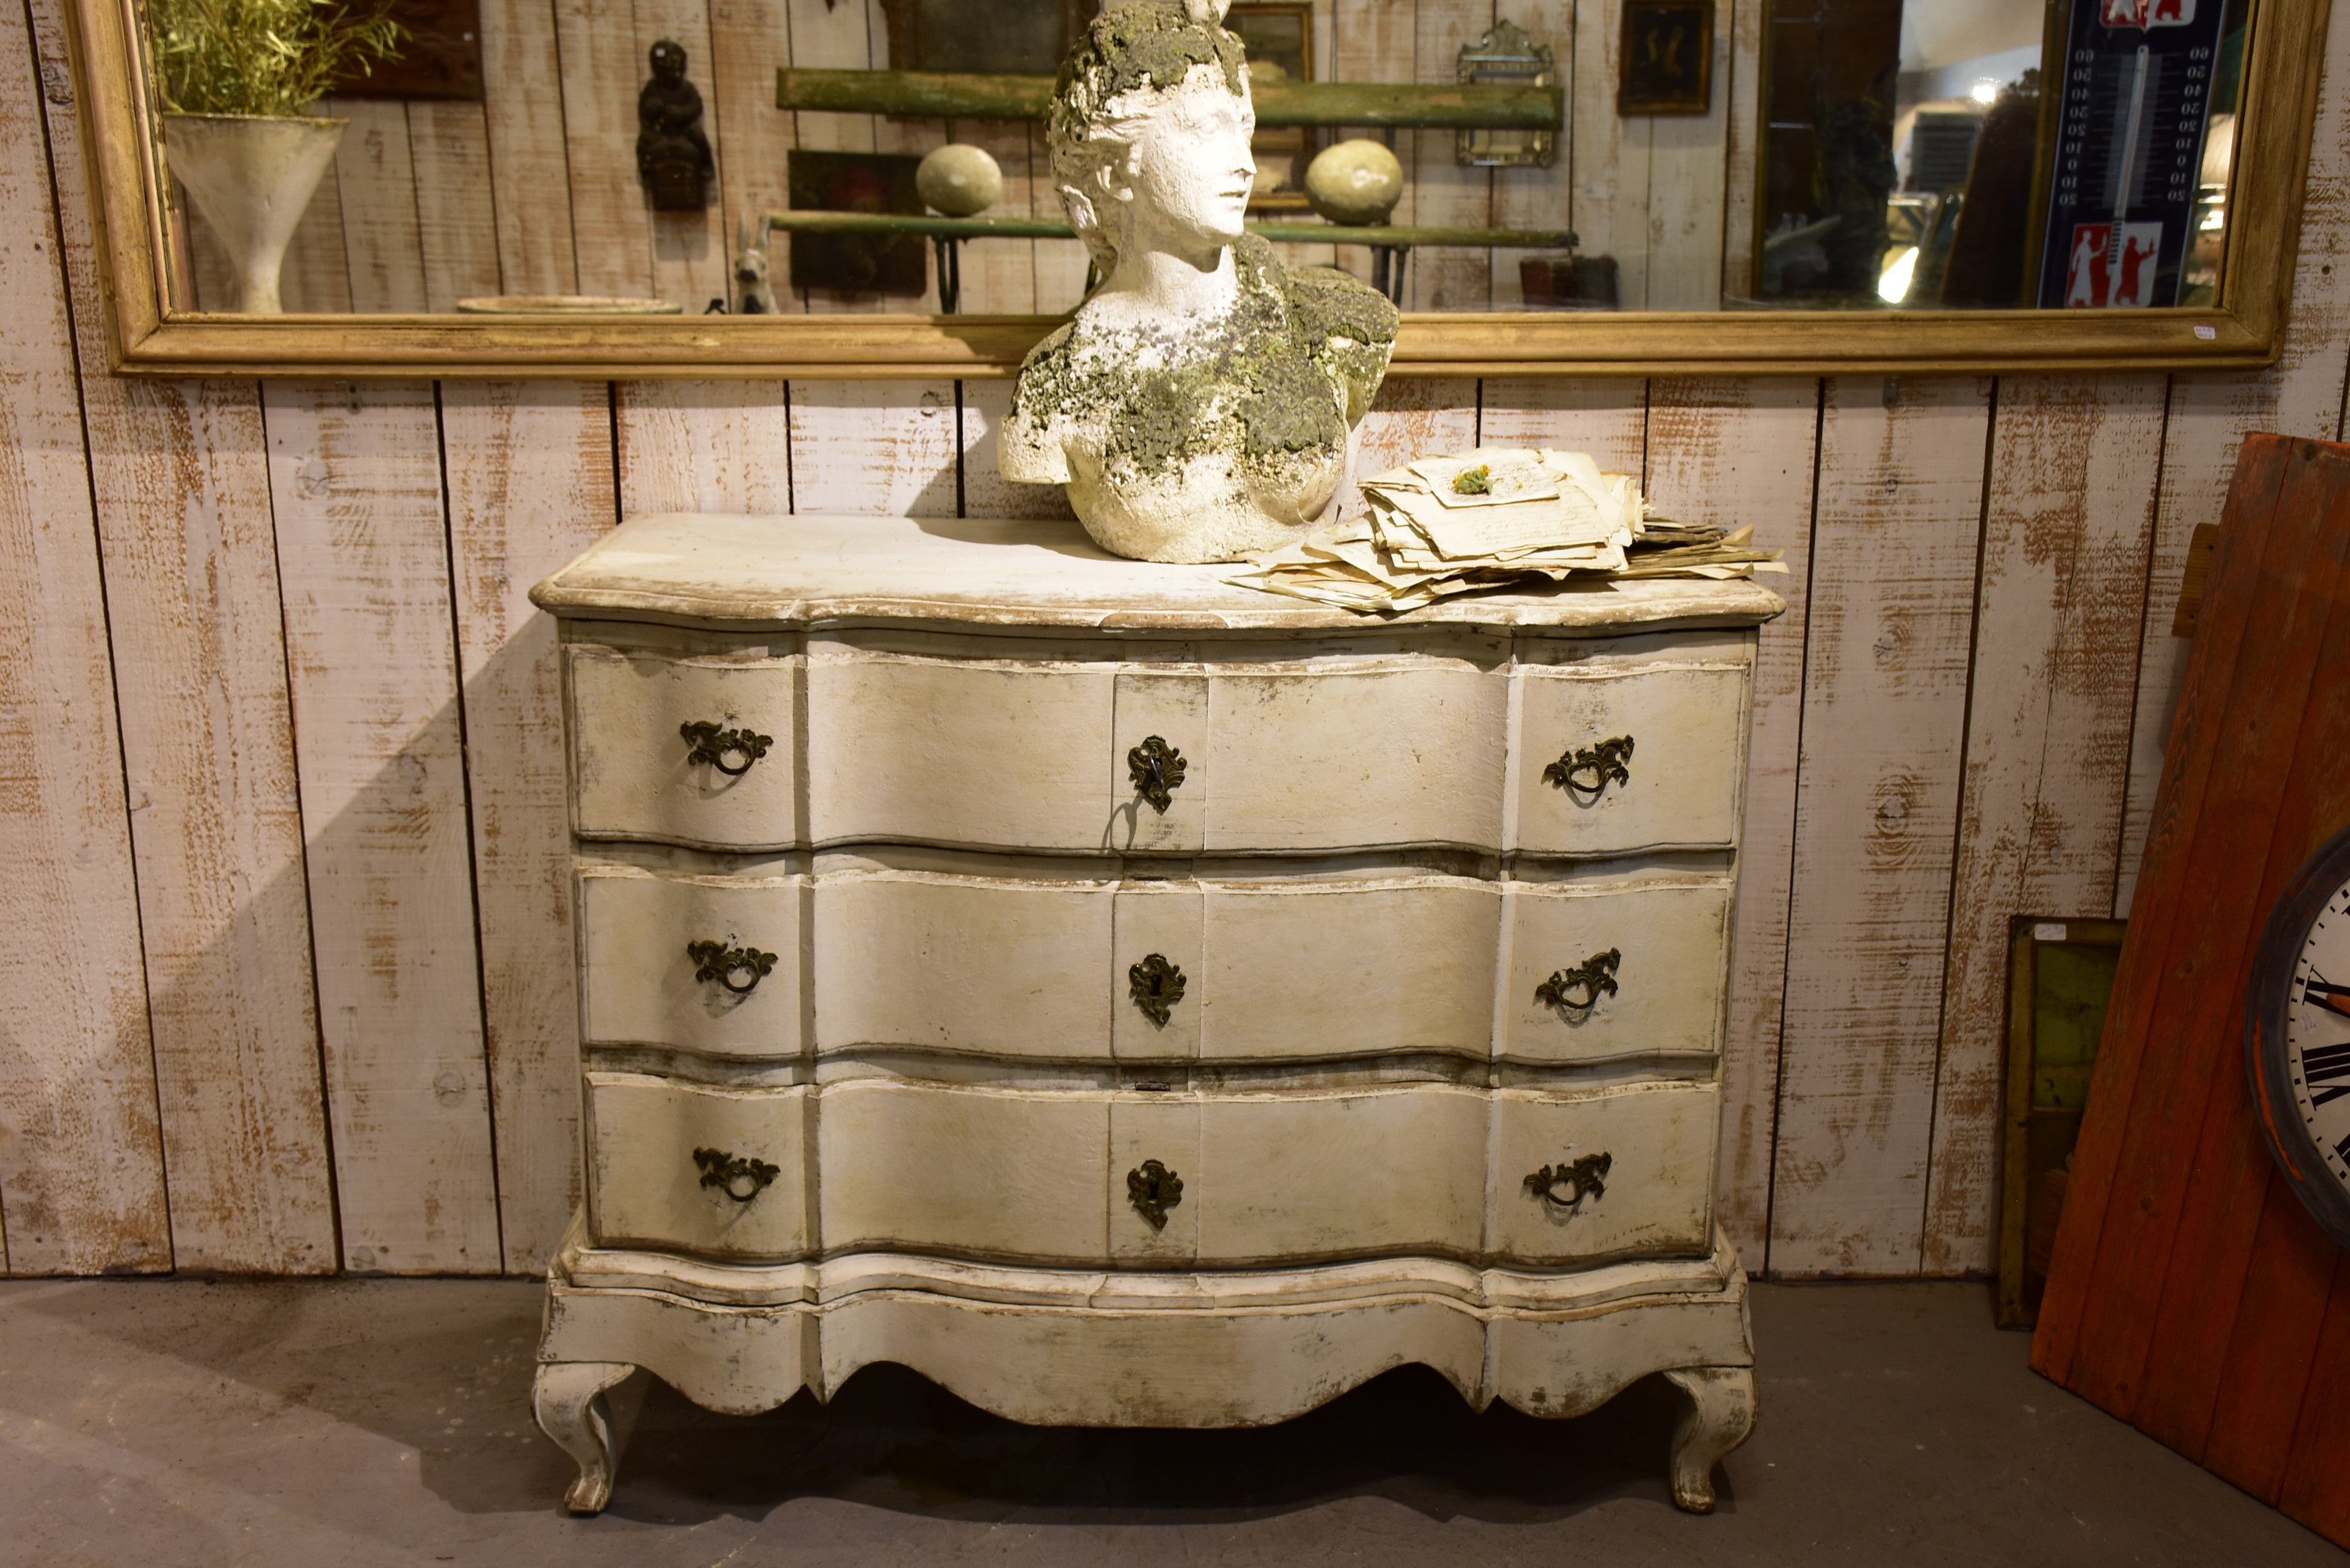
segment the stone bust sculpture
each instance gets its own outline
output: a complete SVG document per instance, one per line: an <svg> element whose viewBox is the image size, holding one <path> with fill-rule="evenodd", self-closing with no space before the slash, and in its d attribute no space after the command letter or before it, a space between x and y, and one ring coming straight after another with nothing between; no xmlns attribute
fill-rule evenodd
<svg viewBox="0 0 2350 1568"><path fill-rule="evenodd" d="M1003 436L1002 471L1009 481L1066 484L1076 514L1097 543L1119 555L1169 563L1228 560L1287 543L1320 521L1347 476L1356 431L1388 368L1398 317L1382 295L1334 268L1290 269L1243 224L1255 168L1249 151L1255 120L1242 44L1220 27L1225 0L1112 0L1064 64L1049 126L1053 172L1066 209L1103 280L1066 326L1039 345L1024 364Z"/></svg>

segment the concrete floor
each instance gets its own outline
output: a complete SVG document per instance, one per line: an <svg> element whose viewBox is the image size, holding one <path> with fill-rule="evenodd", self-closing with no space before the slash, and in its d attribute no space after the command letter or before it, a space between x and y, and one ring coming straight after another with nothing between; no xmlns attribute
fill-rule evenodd
<svg viewBox="0 0 2350 1568"><path fill-rule="evenodd" d="M1431 1373L1399 1371L1286 1427L1241 1433L1048 1431L999 1422L893 1366L868 1369L824 1409L806 1399L753 1420L712 1417L640 1378L618 1401L634 1418L613 1509L593 1521L564 1518L556 1505L571 1467L531 1426L526 1396L540 1291L529 1282L373 1280L310 1283L112 1281L0 1284L0 1563L71 1565L629 1564L1260 1564L1648 1563L2340 1564L2345 1553L2028 1372L2026 1336L1993 1331L1983 1286L1894 1284L1758 1287L1754 1300L1762 1417L1755 1437L1729 1460L1721 1512L1685 1517L1665 1501L1665 1454L1679 1397L1651 1379L1590 1417L1545 1425L1499 1408L1479 1417Z"/></svg>

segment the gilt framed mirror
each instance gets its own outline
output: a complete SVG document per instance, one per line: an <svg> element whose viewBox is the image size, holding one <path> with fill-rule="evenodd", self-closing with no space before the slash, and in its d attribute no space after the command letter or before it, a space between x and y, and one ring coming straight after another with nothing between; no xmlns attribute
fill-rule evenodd
<svg viewBox="0 0 2350 1568"><path fill-rule="evenodd" d="M1386 290L1406 312L1392 374L1656 374L2257 367L2275 358L2282 335L2328 8L2321 0L1298 0L1233 5L1225 25L1247 41L1258 127L1253 225L1294 262L1338 265ZM456 377L1008 377L1090 284L1050 176L1044 122L1055 60L1098 0L680 0L634 10L589 0L69 0L101 238L113 363L124 373ZM275 5L324 25L377 27L293 114L336 122L304 199L257 194L254 151L223 161L203 146L240 89L217 38ZM1377 200L1349 207L1315 170L1393 171ZM265 279L255 259L255 211L276 211L283 257Z"/></svg>

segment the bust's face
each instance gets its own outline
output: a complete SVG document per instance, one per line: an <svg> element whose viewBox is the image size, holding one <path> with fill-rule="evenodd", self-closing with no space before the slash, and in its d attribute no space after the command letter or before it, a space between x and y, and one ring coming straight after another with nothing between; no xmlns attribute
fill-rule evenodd
<svg viewBox="0 0 2350 1568"><path fill-rule="evenodd" d="M1227 245L1240 238L1256 169L1250 148L1254 128L1253 108L1248 97L1232 92L1220 67L1203 63L1192 66L1180 88L1163 94L1134 143L1132 191L1143 239L1153 228L1166 234Z"/></svg>

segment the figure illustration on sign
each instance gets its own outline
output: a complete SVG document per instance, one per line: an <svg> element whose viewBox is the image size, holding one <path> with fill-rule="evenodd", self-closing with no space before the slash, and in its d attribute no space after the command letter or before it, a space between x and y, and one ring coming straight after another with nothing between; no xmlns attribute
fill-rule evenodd
<svg viewBox="0 0 2350 1568"><path fill-rule="evenodd" d="M2107 253L2109 247L2111 225L2100 223L2075 224L2064 303L2067 308L2100 308L2105 303L2108 290Z"/></svg>
<svg viewBox="0 0 2350 1568"><path fill-rule="evenodd" d="M2146 307L2151 305L2163 231L2160 223L2100 223L2074 224L2064 302L2067 308Z"/></svg>
<svg viewBox="0 0 2350 1568"><path fill-rule="evenodd" d="M2100 0L2099 17L2104 26L2109 28L2131 27L2143 30L2153 27L2184 26L2191 24L2195 17L2197 0Z"/></svg>

